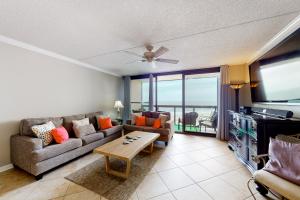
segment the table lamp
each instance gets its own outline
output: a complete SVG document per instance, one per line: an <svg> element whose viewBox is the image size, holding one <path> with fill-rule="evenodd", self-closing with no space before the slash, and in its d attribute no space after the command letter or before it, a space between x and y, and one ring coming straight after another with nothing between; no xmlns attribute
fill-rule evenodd
<svg viewBox="0 0 300 200"><path fill-rule="evenodd" d="M121 118L120 111L120 109L124 107L121 101L120 100L116 100L118 101L115 101L114 108L118 109L117 110L117 114L118 112L117 118L121 119L119 118Z"/></svg>

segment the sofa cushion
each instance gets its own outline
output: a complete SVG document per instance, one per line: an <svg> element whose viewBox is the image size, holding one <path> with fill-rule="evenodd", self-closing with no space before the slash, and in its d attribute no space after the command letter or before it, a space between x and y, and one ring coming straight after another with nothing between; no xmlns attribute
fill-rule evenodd
<svg viewBox="0 0 300 200"><path fill-rule="evenodd" d="M98 132L91 134L83 136L84 137L81 137L83 144L84 145L85 145L89 144L98 140L100 140L104 138L104 134L101 132Z"/></svg>
<svg viewBox="0 0 300 200"><path fill-rule="evenodd" d="M55 127L59 127L62 126L63 122L63 119L60 117L49 117L45 118L30 118L21 120L20 127L20 135L29 136L34 136L34 134L31 128L31 127L35 125L39 125L44 124L50 121L52 121L54 123Z"/></svg>
<svg viewBox="0 0 300 200"><path fill-rule="evenodd" d="M75 138L71 138L62 144L54 144L47 146L42 149L33 151L32 154L32 159L34 163L38 162L52 158L59 155L77 148L82 146L82 140L80 139Z"/></svg>
<svg viewBox="0 0 300 200"><path fill-rule="evenodd" d="M67 116L63 117L63 125L66 129L71 137L74 136L73 125L72 121L75 120L80 120L85 118L85 115L84 114L81 114L77 115Z"/></svg>
<svg viewBox="0 0 300 200"><path fill-rule="evenodd" d="M85 117L88 118L89 118L90 123L93 124L95 129L98 130L98 126L96 116L104 115L103 114L103 112L101 111L97 111L99 112L94 112L85 114Z"/></svg>
<svg viewBox="0 0 300 200"><path fill-rule="evenodd" d="M114 126L111 128L110 128L100 131L104 133L105 137L106 137L113 134L118 132L122 130L122 125L116 125L118 126Z"/></svg>
<svg viewBox="0 0 300 200"><path fill-rule="evenodd" d="M123 124L123 129L127 131L143 131L143 127L142 126L138 126L126 124L124 126Z"/></svg>

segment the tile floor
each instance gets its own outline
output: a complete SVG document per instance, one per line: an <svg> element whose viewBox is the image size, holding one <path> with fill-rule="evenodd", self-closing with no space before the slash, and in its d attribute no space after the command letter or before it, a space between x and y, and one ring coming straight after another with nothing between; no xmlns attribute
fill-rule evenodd
<svg viewBox="0 0 300 200"><path fill-rule="evenodd" d="M220 200L249 200L253 199L248 190L246 184L251 175L249 171L239 162L236 159L231 151L227 147L227 143L219 141L214 138L195 136L190 136L179 134L175 134L173 139L153 168L141 183L132 196L131 200ZM65 176L79 169L100 158L102 156L91 153L59 168L45 175L42 180L36 182L33 177L22 171L13 169L0 174L0 200L42 200L46 199L65 200L75 200L79 199L90 200L105 200L105 198L89 190L64 179ZM251 186L258 200L269 199L273 199L263 197L256 192L253 183Z"/></svg>

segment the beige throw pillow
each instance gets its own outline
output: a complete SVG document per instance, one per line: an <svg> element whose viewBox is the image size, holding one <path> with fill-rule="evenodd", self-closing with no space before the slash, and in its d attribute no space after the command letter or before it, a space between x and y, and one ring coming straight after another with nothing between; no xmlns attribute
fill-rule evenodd
<svg viewBox="0 0 300 200"><path fill-rule="evenodd" d="M82 138L84 136L91 134L96 133L96 131L93 125L94 124L87 124L89 125L78 126L72 127L74 128L75 136L78 138Z"/></svg>
<svg viewBox="0 0 300 200"><path fill-rule="evenodd" d="M82 126L91 124L89 122L89 118L83 118L85 119L77 120L72 120L73 126L73 128L77 126Z"/></svg>
<svg viewBox="0 0 300 200"><path fill-rule="evenodd" d="M35 125L31 127L32 130L35 135L42 140L43 146L47 146L48 145L52 142L53 138L51 132L54 128L55 130L55 126L52 121L50 121L45 124L39 125Z"/></svg>
<svg viewBox="0 0 300 200"><path fill-rule="evenodd" d="M72 120L73 126L73 130L75 134L76 137L80 138L80 133L78 128L82 126L87 126L91 123L89 123L89 118L83 118L85 119L77 120Z"/></svg>
<svg viewBox="0 0 300 200"><path fill-rule="evenodd" d="M161 121L161 128L165 128L165 125L167 121L168 117L167 115L161 114L160 113L159 117Z"/></svg>

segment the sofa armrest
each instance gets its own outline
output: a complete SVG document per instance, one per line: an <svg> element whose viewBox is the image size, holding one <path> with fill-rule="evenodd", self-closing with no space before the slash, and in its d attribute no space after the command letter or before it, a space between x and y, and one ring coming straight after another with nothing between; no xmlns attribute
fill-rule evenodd
<svg viewBox="0 0 300 200"><path fill-rule="evenodd" d="M174 120L170 120L165 123L165 128L170 129L170 133L173 134L174 132Z"/></svg>
<svg viewBox="0 0 300 200"><path fill-rule="evenodd" d="M15 135L11 137L12 141L12 145L16 147L23 148L25 149L23 150L30 150L30 151L42 149L43 147L42 139L38 138L31 137L29 136L25 136ZM17 144L16 146L13 144Z"/></svg>
<svg viewBox="0 0 300 200"><path fill-rule="evenodd" d="M172 120L168 120L167 122L166 120L165 127L166 128L170 129L173 128L174 124L174 121Z"/></svg>
<svg viewBox="0 0 300 200"><path fill-rule="evenodd" d="M11 136L11 157L12 163L25 170L26 171L30 172L31 168L32 155L32 151L42 149L43 147L42 140L38 138L35 138L27 136L26 136L15 135Z"/></svg>

